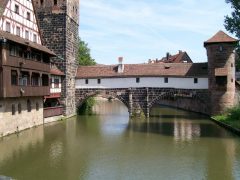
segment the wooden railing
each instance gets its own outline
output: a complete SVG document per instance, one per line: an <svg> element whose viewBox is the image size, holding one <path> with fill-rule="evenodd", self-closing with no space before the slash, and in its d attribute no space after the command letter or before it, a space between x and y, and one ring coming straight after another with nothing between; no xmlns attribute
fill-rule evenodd
<svg viewBox="0 0 240 180"><path fill-rule="evenodd" d="M44 116L44 118L56 116L62 115L63 113L63 107L59 106L60 107L52 107L44 108L43 112Z"/></svg>

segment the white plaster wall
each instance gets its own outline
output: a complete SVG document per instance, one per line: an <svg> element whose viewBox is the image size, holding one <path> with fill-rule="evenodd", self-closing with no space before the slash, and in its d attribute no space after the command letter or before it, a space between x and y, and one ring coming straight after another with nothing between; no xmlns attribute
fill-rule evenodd
<svg viewBox="0 0 240 180"><path fill-rule="evenodd" d="M32 1L30 0L29 1L25 0L21 0L17 1L15 0L11 0L10 2L9 0L5 10L4 11L3 15L5 16L3 20L1 17L0 24L0 29L4 31L6 31L6 22L9 22L11 25L11 34L15 34L16 36L16 28L17 26L20 27L20 37L25 38L25 31L27 30L29 33L29 40L32 41L33 41L33 35L35 34L37 37L37 43L41 45L41 41L35 15L33 10ZM15 4L19 6L19 14L17 14L13 11L15 11ZM31 13L30 14L30 20L31 21L27 20L27 12Z"/></svg>
<svg viewBox="0 0 240 180"><path fill-rule="evenodd" d="M43 101L42 97L29 97L29 98L13 98L1 99L0 101L0 105L2 105L2 113L1 111L2 116L0 116L0 137L9 134L29 128L39 125L43 124ZM32 111L30 112L27 111L27 101L29 99L31 102ZM16 110L15 115L12 115L12 104L15 104L15 108ZM18 103L21 103L22 111L19 115L18 111ZM36 105L37 101L39 105L39 111L36 110Z"/></svg>
<svg viewBox="0 0 240 180"><path fill-rule="evenodd" d="M82 88L117 88L144 87L150 87L165 88L169 88L190 89L208 89L208 78L198 78L198 83L194 84L194 78L177 78L169 77L168 79L168 83L164 83L164 77L141 77L139 83L136 83L136 78L109 78L101 79L101 84L97 84L97 79L88 79L88 84L85 84L85 79L77 79L76 82L76 87L77 89Z"/></svg>

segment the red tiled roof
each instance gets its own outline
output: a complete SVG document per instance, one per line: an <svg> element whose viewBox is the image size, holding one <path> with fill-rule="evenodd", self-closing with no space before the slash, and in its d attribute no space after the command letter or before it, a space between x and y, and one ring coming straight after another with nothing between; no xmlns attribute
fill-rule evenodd
<svg viewBox="0 0 240 180"><path fill-rule="evenodd" d="M238 40L234 38L231 37L222 31L220 31L213 36L213 37L208 40L204 42L204 46L208 44L217 43L231 43L238 42Z"/></svg>
<svg viewBox="0 0 240 180"><path fill-rule="evenodd" d="M150 59L149 63L183 63L187 62L188 63L192 63L192 60L191 59L186 52L180 51L179 52L179 53L174 55L170 55L170 54L165 57L164 57L160 60L155 60L151 61Z"/></svg>
<svg viewBox="0 0 240 180"><path fill-rule="evenodd" d="M58 67L54 65L54 66L51 67L50 72L51 75L55 75L64 76L65 75L61 70L57 68Z"/></svg>
<svg viewBox="0 0 240 180"><path fill-rule="evenodd" d="M113 65L91 66L79 66L77 72L76 78L80 79L83 78L101 78L122 77L137 77L135 76L147 77L151 76L152 77L166 76L181 77L208 77L207 63L174 63L168 64L162 63L158 63L156 64L125 64L124 67L124 72L122 73L118 73L117 71L118 65Z"/></svg>

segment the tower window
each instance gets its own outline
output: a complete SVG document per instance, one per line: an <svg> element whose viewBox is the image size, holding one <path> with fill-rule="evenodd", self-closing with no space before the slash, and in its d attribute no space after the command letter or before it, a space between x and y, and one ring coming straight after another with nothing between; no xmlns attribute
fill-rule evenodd
<svg viewBox="0 0 240 180"><path fill-rule="evenodd" d="M136 78L136 83L140 83L140 78Z"/></svg>
<svg viewBox="0 0 240 180"><path fill-rule="evenodd" d="M166 76L164 79L164 83L168 83L168 78Z"/></svg>
<svg viewBox="0 0 240 180"><path fill-rule="evenodd" d="M29 100L27 100L27 111L30 112L31 112L31 101Z"/></svg>
<svg viewBox="0 0 240 180"><path fill-rule="evenodd" d="M54 5L57 5L57 0L54 0Z"/></svg>
<svg viewBox="0 0 240 180"><path fill-rule="evenodd" d="M216 76L216 84L220 86L225 86L227 83L227 76Z"/></svg>
<svg viewBox="0 0 240 180"><path fill-rule="evenodd" d="M36 106L36 111L39 111L39 103L37 101Z"/></svg>
<svg viewBox="0 0 240 180"><path fill-rule="evenodd" d="M19 102L18 107L18 113L21 114L22 108L21 109L21 104Z"/></svg>
<svg viewBox="0 0 240 180"><path fill-rule="evenodd" d="M197 84L198 82L198 78L194 78L194 84Z"/></svg>
<svg viewBox="0 0 240 180"><path fill-rule="evenodd" d="M15 104L12 104L12 115L15 115L16 111L15 106Z"/></svg>
<svg viewBox="0 0 240 180"><path fill-rule="evenodd" d="M19 6L15 4L15 13L18 14L19 14Z"/></svg>

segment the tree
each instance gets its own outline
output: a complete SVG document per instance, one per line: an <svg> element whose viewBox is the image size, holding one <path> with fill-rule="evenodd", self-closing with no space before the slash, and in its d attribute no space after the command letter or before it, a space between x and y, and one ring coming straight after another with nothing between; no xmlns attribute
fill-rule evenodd
<svg viewBox="0 0 240 180"><path fill-rule="evenodd" d="M92 57L91 59L90 50L88 47L88 44L79 38L78 43L78 61L79 65L85 66L94 65L97 63L95 61Z"/></svg>
<svg viewBox="0 0 240 180"><path fill-rule="evenodd" d="M240 39L240 1L238 0L226 0L226 3L230 3L233 10L233 13L232 11L231 16L225 16L224 25L227 31L228 31L233 34L235 34L238 39ZM239 71L240 69L240 48L239 43L236 50L237 54L236 67Z"/></svg>

